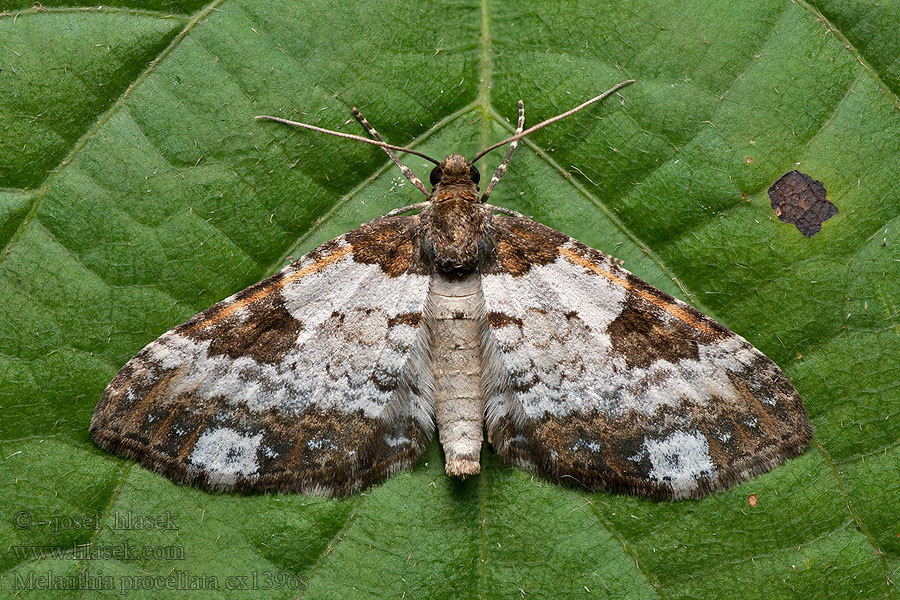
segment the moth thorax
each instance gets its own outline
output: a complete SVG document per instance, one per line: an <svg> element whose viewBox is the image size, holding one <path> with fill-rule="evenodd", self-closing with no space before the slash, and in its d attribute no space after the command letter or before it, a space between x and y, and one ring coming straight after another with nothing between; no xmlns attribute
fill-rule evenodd
<svg viewBox="0 0 900 600"><path fill-rule="evenodd" d="M473 200L463 196L458 196L441 202L435 202L426 213L426 223L425 236L426 248L433 257L435 270L442 273L462 273L471 272L477 268L483 258L484 249L485 213Z"/></svg>

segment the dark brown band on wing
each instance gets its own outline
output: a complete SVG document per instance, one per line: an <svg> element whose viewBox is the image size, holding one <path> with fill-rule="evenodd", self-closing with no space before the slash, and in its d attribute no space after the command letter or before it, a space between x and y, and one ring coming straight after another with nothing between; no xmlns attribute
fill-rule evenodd
<svg viewBox="0 0 900 600"><path fill-rule="evenodd" d="M354 261L361 263L378 265L383 273L389 277L396 277L405 274L427 274L431 272L423 262L417 230L419 223L419 217L415 215L383 218L369 222L346 234L343 239L352 247Z"/></svg>
<svg viewBox="0 0 900 600"><path fill-rule="evenodd" d="M261 364L279 364L288 352L295 349L297 337L304 325L287 311L282 294L276 289L272 289L271 293L257 296L255 301L246 306L246 313L239 317L233 314L217 321L218 326L202 328L190 327L188 331L176 330L176 333L187 336L197 341L210 341L206 351L209 356L223 355L233 359L246 356Z"/></svg>
<svg viewBox="0 0 900 600"><path fill-rule="evenodd" d="M492 236L491 245L495 249L496 253L484 268L484 274L496 274L507 273L513 277L520 277L525 274L534 266L541 266L553 262L559 255L560 247L570 239L568 236L551 228L528 219L493 216L491 232Z"/></svg>
<svg viewBox="0 0 900 600"><path fill-rule="evenodd" d="M195 337L197 331L211 326L264 297L278 292L289 284L310 274L320 272L329 265L340 260L352 251L351 246L343 246L324 256L309 265L289 273L280 272L248 288L239 294L232 303L218 304L202 313L178 329L179 334Z"/></svg>
<svg viewBox="0 0 900 600"><path fill-rule="evenodd" d="M217 305L203 312L180 328L177 332L197 339L197 332L211 326L269 295L274 295L291 283L322 270L352 253L353 260L365 264L377 264L387 276L394 277L408 273L427 274L428 270L422 263L415 233L416 217L394 217L373 221L347 233L344 237L345 245L337 245L333 239L312 251L307 255L313 262L292 272L280 272L248 288L237 295L232 302L224 305Z"/></svg>
<svg viewBox="0 0 900 600"><path fill-rule="evenodd" d="M662 312L656 305L650 304L635 294L629 292L626 298L625 306L617 317L609 323L605 332L609 335L612 350L624 359L627 368L647 368L659 359L675 364L684 359L691 360L700 360L699 345L712 342L709 336L683 321L665 318L666 313Z"/></svg>
<svg viewBox="0 0 900 600"><path fill-rule="evenodd" d="M582 267L597 275L601 276L635 294L658 307L673 316L714 339L718 339L730 333L726 328L722 327L698 311L686 305L680 305L669 295L646 284L629 273L624 272L617 274L584 256L580 253L568 248L561 248L558 253L571 263Z"/></svg>
<svg viewBox="0 0 900 600"><path fill-rule="evenodd" d="M496 450L507 462L525 467L551 480L593 491L605 490L662 499L678 498L671 485L652 476L652 465L645 450L645 442L662 440L679 431L702 435L708 444L709 454L715 472L697 477L697 487L688 497L701 497L712 491L725 489L768 470L803 451L813 435L802 400L783 374L765 372L763 376L770 391L778 390L776 406L761 403L761 390L736 381L737 400L730 402L714 397L702 405L685 399L680 406L662 406L652 414L633 412L616 417L594 410L588 413L573 412L564 416L545 415L541 417L526 419L521 431L511 419L501 418L491 433L491 440Z"/></svg>
<svg viewBox="0 0 900 600"><path fill-rule="evenodd" d="M121 394L108 388L93 418L90 429L93 439L106 450L131 459L176 481L212 491L238 491L248 493L275 491L310 493L342 497L382 480L395 471L416 462L428 441L428 436L411 416L401 416L391 422L367 416L360 411L349 413L336 409L307 408L297 413L289 413L274 408L262 413L252 412L245 406L230 407L225 397L202 399L189 392L174 396L167 394L165 381L160 383L160 394L147 394L151 401L142 398L138 405L130 404ZM192 463L192 456L201 435L225 428L244 437L262 436L253 458L257 466L254 473L242 475L227 483L214 479L206 467Z"/></svg>

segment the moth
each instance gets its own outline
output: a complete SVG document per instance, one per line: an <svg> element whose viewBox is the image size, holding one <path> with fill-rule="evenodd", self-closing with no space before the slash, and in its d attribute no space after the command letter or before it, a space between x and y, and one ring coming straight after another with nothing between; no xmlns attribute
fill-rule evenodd
<svg viewBox="0 0 900 600"><path fill-rule="evenodd" d="M320 246L272 276L212 306L148 344L117 373L96 407L89 430L98 445L181 482L216 491L284 491L342 497L364 488L417 461L436 430L443 450L447 475L463 478L479 473L484 437L504 460L558 483L662 499L698 498L759 474L802 452L813 435L803 401L785 374L750 343L700 312L630 274L618 260L520 214L486 203L521 138L612 94L633 81L626 81L573 109L524 130L524 105L520 102L516 133L470 159L450 153L442 161L386 142L354 108L371 139L272 117L260 117L381 146L428 200L389 213ZM488 152L508 144L508 152L482 194L475 162ZM392 151L412 153L433 162L430 192Z"/></svg>

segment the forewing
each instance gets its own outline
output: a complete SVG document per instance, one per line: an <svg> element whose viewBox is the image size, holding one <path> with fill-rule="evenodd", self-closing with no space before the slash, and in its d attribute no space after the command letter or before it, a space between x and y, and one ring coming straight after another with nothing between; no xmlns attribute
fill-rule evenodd
<svg viewBox="0 0 900 600"><path fill-rule="evenodd" d="M137 460L172 479L209 489L255 491L279 490L342 496L373 483L418 459L434 428L431 407L432 386L427 354L428 336L422 315L428 288L428 275L420 261L416 236L417 216L379 219L321 246L273 276L230 297L161 336L132 358L110 383L96 407L90 432L100 447Z"/></svg>
<svg viewBox="0 0 900 600"><path fill-rule="evenodd" d="M782 370L747 341L686 304L645 283L621 267L617 261L554 230L526 219L494 217L495 260L486 266L483 281L486 320L484 337L486 402L489 439L502 457L551 479L593 490L606 489L659 498L698 497L759 474L803 451L812 434L803 402Z"/></svg>

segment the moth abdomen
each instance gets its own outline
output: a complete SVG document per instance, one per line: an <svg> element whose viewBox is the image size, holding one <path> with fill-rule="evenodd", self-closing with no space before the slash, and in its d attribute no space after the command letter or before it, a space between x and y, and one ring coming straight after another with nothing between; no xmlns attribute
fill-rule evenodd
<svg viewBox="0 0 900 600"><path fill-rule="evenodd" d="M483 437L483 413L484 393L482 381L481 316L482 306L479 274L457 277L450 277L435 273L431 279L428 299L429 313L432 323L432 365L434 384L434 411L440 440L445 452L446 471L449 475L463 477L478 474L480 470L480 455Z"/></svg>

